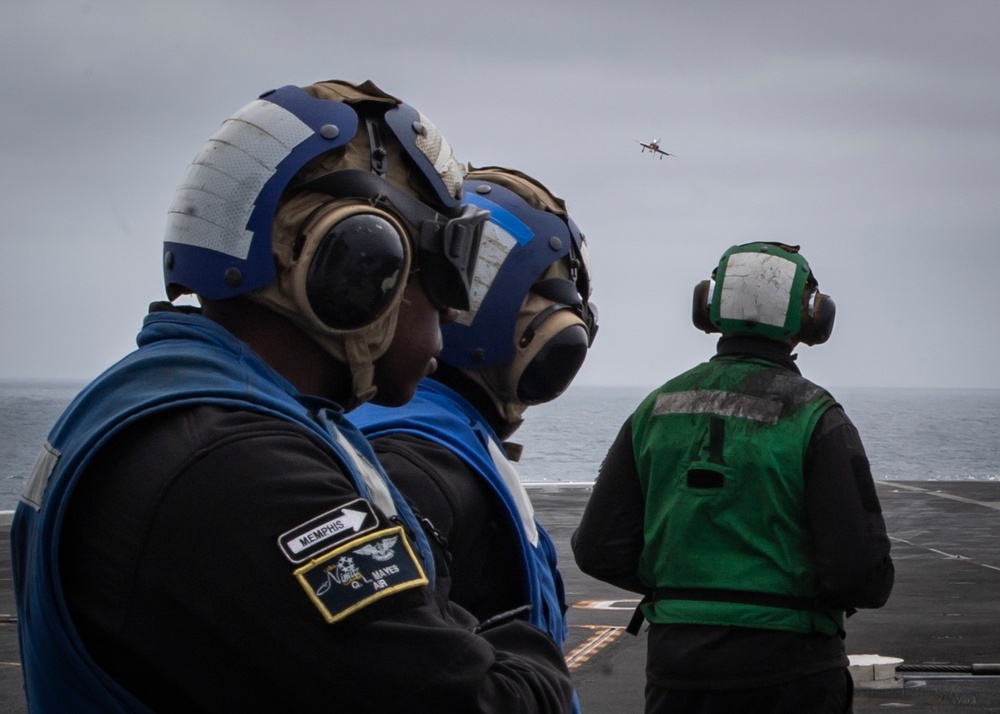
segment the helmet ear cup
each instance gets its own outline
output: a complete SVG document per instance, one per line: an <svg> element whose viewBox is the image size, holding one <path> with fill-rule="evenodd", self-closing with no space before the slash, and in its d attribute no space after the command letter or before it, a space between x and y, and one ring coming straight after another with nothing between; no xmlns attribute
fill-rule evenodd
<svg viewBox="0 0 1000 714"><path fill-rule="evenodd" d="M812 295L802 318L802 327L799 333L798 337L801 342L810 346L825 343L829 338L833 329L836 312L836 307L832 298L817 291Z"/></svg>
<svg viewBox="0 0 1000 714"><path fill-rule="evenodd" d="M378 212L351 213L323 229L305 272L305 293L310 310L323 325L336 330L355 330L371 324L389 308L404 285L408 260L407 240L396 225Z"/></svg>
<svg viewBox="0 0 1000 714"><path fill-rule="evenodd" d="M711 304L713 285L713 281L709 280L703 280L695 286L693 295L692 312L692 321L695 327L707 333L718 332L718 328L712 323L710 315Z"/></svg>
<svg viewBox="0 0 1000 714"><path fill-rule="evenodd" d="M539 404L553 400L564 392L573 380L585 361L589 344L589 333L584 325L577 323L563 328L548 339L538 352L525 367L518 380L516 389L517 399L525 404Z"/></svg>

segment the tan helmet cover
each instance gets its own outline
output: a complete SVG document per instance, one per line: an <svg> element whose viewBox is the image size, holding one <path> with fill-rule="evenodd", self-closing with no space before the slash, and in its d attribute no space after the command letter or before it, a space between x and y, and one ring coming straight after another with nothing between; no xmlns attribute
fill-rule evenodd
<svg viewBox="0 0 1000 714"><path fill-rule="evenodd" d="M333 357L349 366L352 379L353 403L344 407L353 407L374 397L374 361L388 349L395 331L399 306L412 262L413 249L408 228L391 213L373 208L370 204L349 200L333 200L328 196L310 193L298 197L279 210L279 219L301 227L297 232L275 228L273 248L278 278L266 287L248 296L296 324ZM373 321L362 327L351 330L337 330L325 324L313 313L306 291L308 267L323 238L335 224L361 211L376 214L393 225L403 241L406 263L399 277L391 303ZM301 248L296 256L295 244L301 235Z"/></svg>
<svg viewBox="0 0 1000 714"><path fill-rule="evenodd" d="M563 200L555 196L544 186L535 179L517 170L491 166L480 168L469 166L468 178L492 182L512 191L535 209L553 213L565 221L568 217L568 211Z"/></svg>
<svg viewBox="0 0 1000 714"><path fill-rule="evenodd" d="M272 283L246 296L284 316L303 330L334 358L347 364L351 372L353 401L343 406L349 409L371 399L377 390L374 384L374 361L385 353L393 339L399 307L415 248L415 227L409 225L399 217L370 203L353 199L346 200L294 188L314 178L343 169L371 170L371 150L366 121L373 118L379 124L383 146L386 151L386 181L433 207L439 203L423 180L383 119L385 112L402 102L369 82L358 85L332 79L302 88L313 97L349 103L359 116L358 132L347 145L314 159L301 170L279 204L273 226L272 245L277 277ZM319 321L312 312L305 294L305 273L320 240L334 224L359 211L378 214L396 227L406 244L406 266L391 305L369 324L354 330L335 330ZM418 146L432 163L453 196L460 197L465 166L456 161L450 146L426 118L419 115L425 131L418 140Z"/></svg>

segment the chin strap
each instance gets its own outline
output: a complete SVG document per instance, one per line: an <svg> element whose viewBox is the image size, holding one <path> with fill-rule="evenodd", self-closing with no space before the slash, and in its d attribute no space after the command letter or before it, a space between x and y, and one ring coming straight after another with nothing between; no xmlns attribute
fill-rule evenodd
<svg viewBox="0 0 1000 714"><path fill-rule="evenodd" d="M461 373L480 386L493 404L499 416L508 427L507 434L512 434L524 422L523 415L529 406L518 401L511 395L500 394L502 390L497 388L496 383L505 384L505 373L509 371L511 365L501 365L494 367L487 367L476 369L460 369Z"/></svg>
<svg viewBox="0 0 1000 714"><path fill-rule="evenodd" d="M352 382L351 395L351 403L343 405L346 410L351 410L370 400L375 396L377 389L374 384L374 366L368 343L363 339L358 339L352 336L345 341L344 348L345 356Z"/></svg>

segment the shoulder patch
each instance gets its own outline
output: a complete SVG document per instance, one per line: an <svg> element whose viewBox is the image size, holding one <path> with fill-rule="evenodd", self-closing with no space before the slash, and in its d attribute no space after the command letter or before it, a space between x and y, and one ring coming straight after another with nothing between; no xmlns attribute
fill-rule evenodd
<svg viewBox="0 0 1000 714"><path fill-rule="evenodd" d="M429 582L401 527L397 526L358 537L297 569L294 573L309 597L328 623L334 623L387 596L402 590L423 586Z"/></svg>
<svg viewBox="0 0 1000 714"><path fill-rule="evenodd" d="M364 499L357 499L314 518L280 535L278 539L279 546L287 559L296 564L302 563L350 539L373 530L378 526L378 520L370 503Z"/></svg>

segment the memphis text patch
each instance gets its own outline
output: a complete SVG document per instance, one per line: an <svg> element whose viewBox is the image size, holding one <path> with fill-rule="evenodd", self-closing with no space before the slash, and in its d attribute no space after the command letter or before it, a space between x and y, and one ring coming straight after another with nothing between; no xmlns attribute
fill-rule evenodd
<svg viewBox="0 0 1000 714"><path fill-rule="evenodd" d="M297 569L294 574L310 598L328 623L338 622L355 612L393 593L428 584L428 580L401 527L396 526L359 537Z"/></svg>
<svg viewBox="0 0 1000 714"><path fill-rule="evenodd" d="M378 521L370 503L363 499L358 499L316 517L282 534L278 539L279 545L286 558L296 564L302 563L350 539L373 530L378 526Z"/></svg>

